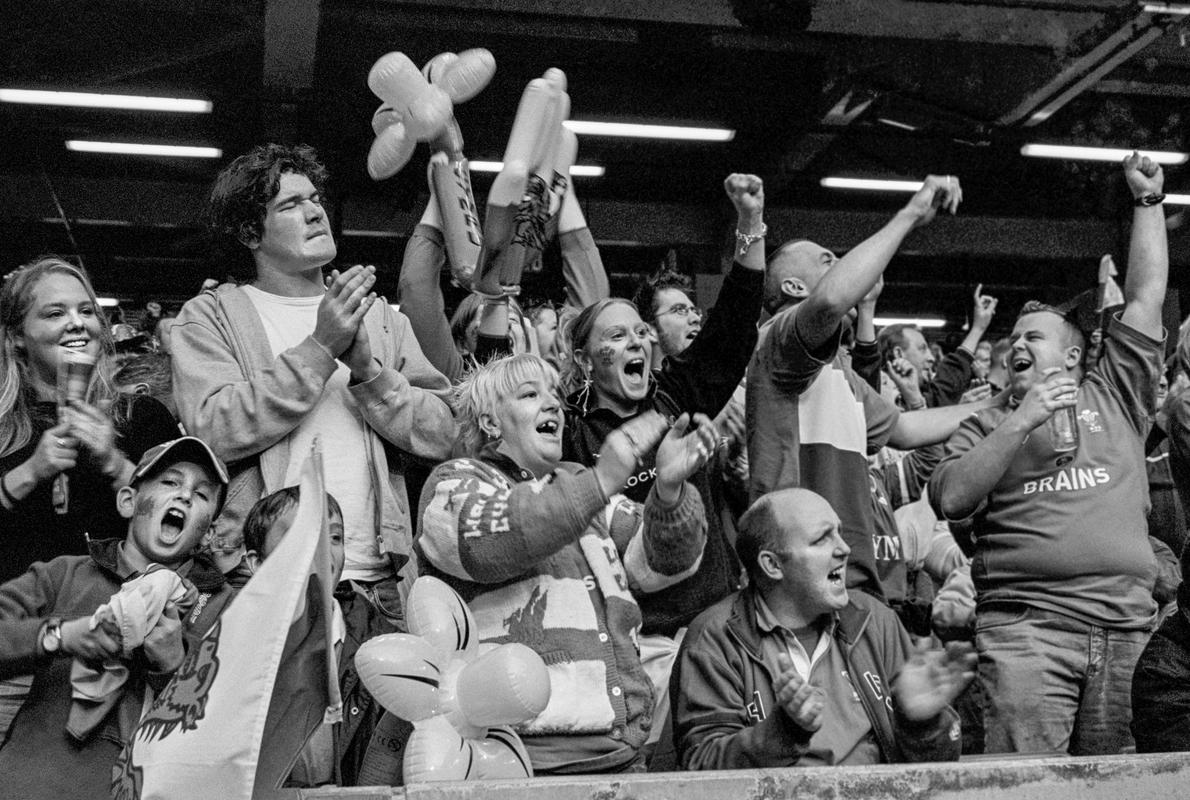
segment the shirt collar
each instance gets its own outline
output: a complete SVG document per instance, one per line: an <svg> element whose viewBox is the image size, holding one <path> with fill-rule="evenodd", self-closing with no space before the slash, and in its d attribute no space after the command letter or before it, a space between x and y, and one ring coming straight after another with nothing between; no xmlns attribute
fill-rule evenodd
<svg viewBox="0 0 1190 800"><path fill-rule="evenodd" d="M793 634L787 627L780 623L760 592L755 592L756 604L756 622L759 629L765 633L772 633L776 631L785 631ZM832 612L828 626L824 632L829 636L833 637L835 628L838 623L838 612Z"/></svg>

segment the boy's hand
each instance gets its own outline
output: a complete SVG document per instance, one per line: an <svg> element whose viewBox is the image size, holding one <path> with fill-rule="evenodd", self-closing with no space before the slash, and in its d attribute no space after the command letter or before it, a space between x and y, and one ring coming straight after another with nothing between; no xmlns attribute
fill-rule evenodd
<svg viewBox="0 0 1190 800"><path fill-rule="evenodd" d="M87 662L99 662L119 657L121 653L120 634L111 623L103 622L91 631L89 617L82 617L61 623L61 652Z"/></svg>
<svg viewBox="0 0 1190 800"><path fill-rule="evenodd" d="M154 671L165 673L171 673L177 670L185 656L185 650L183 645L182 628L176 604L171 601L166 603L163 613L154 627L145 637L143 646L146 659Z"/></svg>

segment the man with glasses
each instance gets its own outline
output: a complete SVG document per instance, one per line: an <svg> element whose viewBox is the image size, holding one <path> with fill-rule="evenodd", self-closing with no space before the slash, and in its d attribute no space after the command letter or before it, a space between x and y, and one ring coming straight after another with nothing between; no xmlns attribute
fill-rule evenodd
<svg viewBox="0 0 1190 800"><path fill-rule="evenodd" d="M690 627L671 678L674 732L683 769L736 769L761 767L822 766L958 759L961 744L958 717L948 705L973 677L975 658L969 645L957 644L942 652L916 650L894 612L863 592L848 592L844 576L850 549L842 537L839 517L824 498L806 489L783 489L761 497L741 519L737 550L750 578L750 586L701 614Z"/></svg>
<svg viewBox="0 0 1190 800"><path fill-rule="evenodd" d="M647 278L638 289L633 299L644 321L650 324L656 332L659 345L665 358L680 354L693 342L702 328L703 312L695 305L690 296L693 286L689 277L667 266Z"/></svg>

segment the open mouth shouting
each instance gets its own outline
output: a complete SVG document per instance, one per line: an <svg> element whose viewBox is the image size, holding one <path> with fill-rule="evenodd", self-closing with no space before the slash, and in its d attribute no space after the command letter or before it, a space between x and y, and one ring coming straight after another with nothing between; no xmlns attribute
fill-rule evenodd
<svg viewBox="0 0 1190 800"><path fill-rule="evenodd" d="M541 435L551 439L559 439L560 435L561 425L557 419L549 419L536 426L536 432Z"/></svg>
<svg viewBox="0 0 1190 800"><path fill-rule="evenodd" d="M173 545L180 539L185 529L187 516L184 511L174 508L169 508L164 513L160 525L160 541L166 545Z"/></svg>
<svg viewBox="0 0 1190 800"><path fill-rule="evenodd" d="M644 359L640 357L636 357L627 361L624 366L623 371L627 385L634 387L644 385L646 374L646 364Z"/></svg>
<svg viewBox="0 0 1190 800"><path fill-rule="evenodd" d="M827 575L828 580L832 585L839 586L843 585L845 576L846 562L833 569Z"/></svg>

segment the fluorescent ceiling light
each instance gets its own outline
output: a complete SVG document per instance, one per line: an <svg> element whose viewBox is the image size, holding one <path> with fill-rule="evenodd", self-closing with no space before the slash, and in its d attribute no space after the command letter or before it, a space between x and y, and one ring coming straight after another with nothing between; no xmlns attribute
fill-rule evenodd
<svg viewBox="0 0 1190 800"><path fill-rule="evenodd" d="M97 300L100 306L109 308L118 306L120 301L116 298L99 296Z"/></svg>
<svg viewBox="0 0 1190 800"><path fill-rule="evenodd" d="M732 129L608 122L576 120L566 120L562 124L576 134L598 136L724 142L733 141L736 131Z"/></svg>
<svg viewBox="0 0 1190 800"><path fill-rule="evenodd" d="M872 191L901 192L915 192L922 187L923 181L914 181L834 177L825 177L820 180L820 185L827 188Z"/></svg>
<svg viewBox="0 0 1190 800"><path fill-rule="evenodd" d="M883 327L897 324L914 325L921 328L940 328L945 326L947 322L943 319L933 318L905 317L878 317L873 319L874 325Z"/></svg>
<svg viewBox="0 0 1190 800"><path fill-rule="evenodd" d="M605 167L592 165L572 165L569 175L579 177L602 177L605 173ZM503 162L495 161L468 161L469 167L472 172L488 172L499 173L503 168Z"/></svg>
<svg viewBox="0 0 1190 800"><path fill-rule="evenodd" d="M69 140L65 143L68 150L79 152L174 157L219 158L223 155L221 149L210 147L128 143L74 140Z"/></svg>
<svg viewBox="0 0 1190 800"><path fill-rule="evenodd" d="M186 113L211 113L213 105L208 100L161 97L17 89L3 88L0 92L0 102L40 105L158 111Z"/></svg>
<svg viewBox="0 0 1190 800"><path fill-rule="evenodd" d="M910 131L916 131L917 127L913 125L888 118L880 117L876 121L889 126Z"/></svg>
<svg viewBox="0 0 1190 800"><path fill-rule="evenodd" d="M1190 205L1190 194L1166 194L1165 197L1164 204L1169 205Z"/></svg>
<svg viewBox="0 0 1190 800"><path fill-rule="evenodd" d="M1023 145L1020 151L1022 155L1032 157L1095 161L1119 162L1133 153L1133 149L1121 148L1109 148L1057 145L1031 143ZM1190 154L1178 152L1140 150L1140 154L1162 164L1182 164L1190 160Z"/></svg>
<svg viewBox="0 0 1190 800"><path fill-rule="evenodd" d="M1145 13L1160 14L1178 15L1185 16L1190 15L1190 4L1161 2L1150 2L1144 4L1141 11Z"/></svg>

